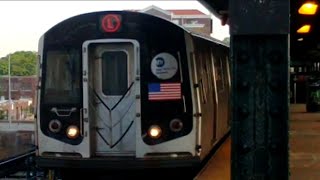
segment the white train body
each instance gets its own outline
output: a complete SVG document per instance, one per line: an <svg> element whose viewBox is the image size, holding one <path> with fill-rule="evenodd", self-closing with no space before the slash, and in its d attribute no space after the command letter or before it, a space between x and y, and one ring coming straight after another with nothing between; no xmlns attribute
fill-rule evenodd
<svg viewBox="0 0 320 180"><path fill-rule="evenodd" d="M37 162L39 166L51 168L85 167L123 168L134 165L139 167L150 166L164 166L168 167L183 166L192 166L201 162L220 139L224 137L229 130L229 103L230 93L229 48L219 41L194 34L168 21L145 14L121 11L122 12L100 12L85 14L70 18L53 27L41 37L39 44L39 79L37 119Z"/></svg>

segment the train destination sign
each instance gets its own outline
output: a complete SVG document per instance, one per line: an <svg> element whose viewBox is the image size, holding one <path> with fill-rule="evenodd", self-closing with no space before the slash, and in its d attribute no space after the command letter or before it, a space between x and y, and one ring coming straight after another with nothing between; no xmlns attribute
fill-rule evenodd
<svg viewBox="0 0 320 180"><path fill-rule="evenodd" d="M119 30L121 25L121 23L120 16L115 14L109 14L107 15L102 18L102 25L101 23L102 29L106 32L115 32Z"/></svg>

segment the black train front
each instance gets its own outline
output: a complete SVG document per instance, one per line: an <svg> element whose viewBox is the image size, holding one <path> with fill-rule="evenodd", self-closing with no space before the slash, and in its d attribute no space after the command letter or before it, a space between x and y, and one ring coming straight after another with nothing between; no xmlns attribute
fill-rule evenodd
<svg viewBox="0 0 320 180"><path fill-rule="evenodd" d="M39 89L37 95L37 163L39 167L51 169L76 167L107 168L126 168L126 166L148 167L195 166L199 164L214 146L229 130L229 99L230 93L229 48L218 40L192 33L173 23L157 17L141 13L125 11L105 11L79 15L68 19L54 26L41 37L39 43Z"/></svg>

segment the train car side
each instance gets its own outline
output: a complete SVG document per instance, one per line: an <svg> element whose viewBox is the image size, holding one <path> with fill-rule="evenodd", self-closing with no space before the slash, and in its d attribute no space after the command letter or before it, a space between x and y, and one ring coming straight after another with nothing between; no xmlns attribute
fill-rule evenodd
<svg viewBox="0 0 320 180"><path fill-rule="evenodd" d="M229 112L230 106L229 100L230 96L230 86L229 55L229 48L221 42L212 38L203 36L197 34L191 33L187 39L189 39L191 46L187 46L190 52L190 67L191 77L193 77L194 89L194 103L198 109L194 114L198 126L197 137L198 151L201 151L200 155L201 159L205 158L216 144L230 131L230 116Z"/></svg>

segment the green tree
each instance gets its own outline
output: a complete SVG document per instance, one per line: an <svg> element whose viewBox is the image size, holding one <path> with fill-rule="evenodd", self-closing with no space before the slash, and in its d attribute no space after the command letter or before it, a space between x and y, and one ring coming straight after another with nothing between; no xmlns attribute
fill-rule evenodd
<svg viewBox="0 0 320 180"><path fill-rule="evenodd" d="M17 51L10 55L11 68L11 75L14 76L24 76L35 75L36 73L37 56L36 52L30 51ZM0 75L8 75L8 63L9 55L8 55L5 57L0 58Z"/></svg>

